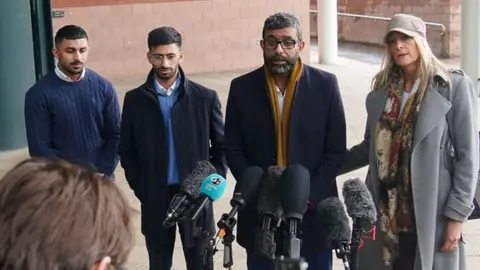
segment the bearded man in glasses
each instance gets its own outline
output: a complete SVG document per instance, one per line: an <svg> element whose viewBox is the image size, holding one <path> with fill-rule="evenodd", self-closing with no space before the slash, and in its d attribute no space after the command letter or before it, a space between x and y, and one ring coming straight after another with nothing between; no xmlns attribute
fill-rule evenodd
<svg viewBox="0 0 480 270"><path fill-rule="evenodd" d="M225 130L227 163L237 181L247 166L259 166L265 170L271 166L285 167L294 164L301 164L310 173L310 192L308 209L304 214L300 229L303 235L301 251L301 255L309 263L309 269L324 270L332 268L332 250L324 244L323 236L317 232L315 205L325 198L338 195L335 179L342 162L346 147L346 128L344 110L336 76L332 74L302 63L300 53L305 46L299 21L294 15L286 13L277 13L266 19L263 28L261 46L264 57L264 65L258 69L234 79L231 84L226 110ZM256 256L255 231L258 226L258 217L255 203L248 202L247 207L238 215L237 242L247 250L247 269L272 269L270 260ZM281 232L277 237L276 252L282 254Z"/></svg>

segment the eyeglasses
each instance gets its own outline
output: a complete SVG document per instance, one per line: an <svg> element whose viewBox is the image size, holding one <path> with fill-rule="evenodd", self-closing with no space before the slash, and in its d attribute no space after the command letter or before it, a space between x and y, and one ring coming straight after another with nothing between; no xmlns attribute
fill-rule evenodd
<svg viewBox="0 0 480 270"><path fill-rule="evenodd" d="M291 39L287 39L279 41L275 39L269 38L265 40L264 39L265 48L272 50L274 50L277 48L278 44L281 44L281 47L284 49L288 50L292 49L296 46L297 42L297 41Z"/></svg>
<svg viewBox="0 0 480 270"><path fill-rule="evenodd" d="M174 54L163 55L155 54L150 56L151 61L156 65L157 65L161 64L164 60L168 60L169 61L174 59L176 55Z"/></svg>

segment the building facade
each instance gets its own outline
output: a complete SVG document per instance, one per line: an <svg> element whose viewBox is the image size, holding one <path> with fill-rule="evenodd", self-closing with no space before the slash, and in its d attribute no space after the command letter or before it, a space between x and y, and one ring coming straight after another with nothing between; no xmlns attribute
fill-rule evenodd
<svg viewBox="0 0 480 270"><path fill-rule="evenodd" d="M428 41L432 47L433 52L438 56L444 58L456 57L460 56L461 46L461 0L351 0L337 0L339 13L347 13L338 17L338 33L340 41L352 42L378 45L382 43L382 34L388 21L351 17L355 14L366 15L380 17L390 17L399 12L412 14L423 18L425 22L440 24L445 25L445 32L442 34L441 28L437 26L427 26L427 37ZM310 7L312 11L310 15L311 23L311 36L316 38L317 32L317 23L315 10L317 9L317 0L310 0Z"/></svg>
<svg viewBox="0 0 480 270"><path fill-rule="evenodd" d="M261 38L261 31L265 18L276 12L284 11L293 13L300 18L304 33L305 40L308 44L311 36L315 38L317 33L316 10L318 0L135 0L52 0L53 10L62 15L54 17L54 31L66 24L77 24L85 28L91 37L91 54L89 65L109 78L132 76L145 73L149 66L144 56L147 50L146 39L147 33L152 29L159 26L168 25L175 27L182 33L185 41L184 50L186 55L183 65L188 73L214 72L254 68L262 64L262 55L258 42ZM338 32L340 41L382 45L382 33L388 21L350 17L356 14L383 17L387 18L398 12L408 13L420 16L427 22L445 25L445 33L439 26L428 26L428 40L437 56L446 58L460 56L461 0L337 0L338 12L349 14L339 16ZM309 63L309 47L307 46L303 54L303 60Z"/></svg>
<svg viewBox="0 0 480 270"><path fill-rule="evenodd" d="M276 12L290 12L298 16L302 24L305 40L308 45L310 37L309 0L51 0L54 12L54 32L65 24L77 24L85 28L90 38L91 51L89 58L89 66L110 79L119 77L143 75L148 72L149 66L146 57L148 32L156 27L168 25L177 29L183 35L185 56L183 67L187 73L214 72L247 69L260 66L263 62L263 56L258 42L261 38L262 27L265 19ZM303 61L309 63L309 46L307 45L302 55Z"/></svg>

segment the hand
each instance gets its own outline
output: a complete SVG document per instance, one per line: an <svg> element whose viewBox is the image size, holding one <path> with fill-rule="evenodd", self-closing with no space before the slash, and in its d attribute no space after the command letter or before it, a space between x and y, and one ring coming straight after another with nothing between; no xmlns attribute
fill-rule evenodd
<svg viewBox="0 0 480 270"><path fill-rule="evenodd" d="M315 207L313 203L309 200L308 199L307 206L307 211L311 209L315 209Z"/></svg>
<svg viewBox="0 0 480 270"><path fill-rule="evenodd" d="M458 221L450 220L447 223L447 225L445 235L445 241L441 249L442 252L447 252L454 251L458 246L461 236L463 223Z"/></svg>

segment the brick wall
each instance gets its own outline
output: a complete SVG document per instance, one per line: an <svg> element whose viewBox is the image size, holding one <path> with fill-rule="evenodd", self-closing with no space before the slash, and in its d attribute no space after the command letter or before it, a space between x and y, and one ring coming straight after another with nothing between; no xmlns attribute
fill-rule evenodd
<svg viewBox="0 0 480 270"><path fill-rule="evenodd" d="M293 13L299 17L304 32L309 34L309 0L135 0L52 0L53 11L65 11L65 17L54 19L54 31L66 24L77 24L85 28L90 38L91 51L89 58L89 66L109 78L128 76L144 75L150 68L146 58L147 46L146 41L148 32L157 26L172 25L183 35L185 58L183 66L188 73L212 72L254 68L260 66L263 62L262 52L257 42L261 39L261 32L264 20L275 12L283 11ZM302 56L304 62L309 63L309 46L307 45ZM309 35L305 34L305 40L309 44Z"/></svg>
<svg viewBox="0 0 480 270"><path fill-rule="evenodd" d="M443 24L446 28L445 34L441 35L441 28L434 26L427 26L427 38L435 54L441 57L455 57L460 55L460 42L461 38L460 34L461 16L461 0L353 0L338 0L338 12L376 16L383 17L389 17L399 12L412 14L421 17L424 21ZM382 44L382 35L388 22L385 21L339 16L339 39L343 41L347 41L374 44ZM312 36L316 36L317 27L316 14L312 13L310 19ZM317 10L317 0L310 0L311 10Z"/></svg>

